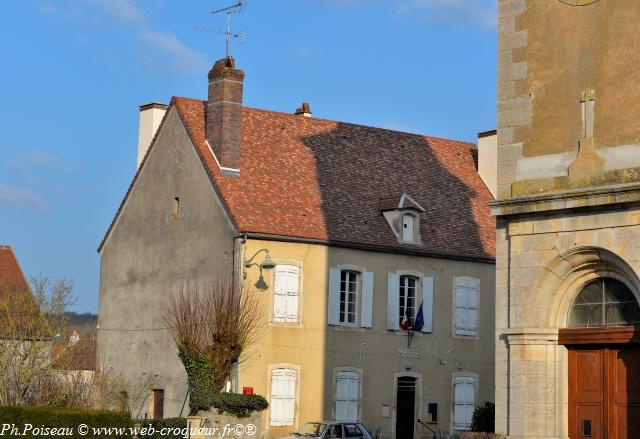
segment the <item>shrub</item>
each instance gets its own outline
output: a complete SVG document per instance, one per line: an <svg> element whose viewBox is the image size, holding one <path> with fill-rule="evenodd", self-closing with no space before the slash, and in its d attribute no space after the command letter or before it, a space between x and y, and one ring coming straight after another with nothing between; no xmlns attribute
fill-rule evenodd
<svg viewBox="0 0 640 439"><path fill-rule="evenodd" d="M202 410L216 409L219 414L226 414L233 415L239 418L245 418L250 416L253 411L264 411L269 405L265 398L259 395L249 395L230 393L213 393L206 396L200 403L200 406L207 407Z"/></svg>
<svg viewBox="0 0 640 439"><path fill-rule="evenodd" d="M484 406L479 406L475 408L472 418L471 430L475 432L495 432L495 405L490 402L485 402Z"/></svg>
<svg viewBox="0 0 640 439"><path fill-rule="evenodd" d="M43 429L48 428L66 428L70 429L71 434L63 436L69 438L77 439L89 437L117 439L132 437L129 429L133 427L133 423L128 413L81 409L60 408L29 406L0 406L0 418L4 424L15 424L21 436L27 438L31 438L55 435L50 432L46 434ZM95 432L92 428L122 428L120 434L112 430L111 435L104 432ZM88 435L79 434L78 427L81 423L89 426ZM27 425L31 424L32 430ZM36 432L36 428L41 429ZM10 434L7 430L5 433Z"/></svg>

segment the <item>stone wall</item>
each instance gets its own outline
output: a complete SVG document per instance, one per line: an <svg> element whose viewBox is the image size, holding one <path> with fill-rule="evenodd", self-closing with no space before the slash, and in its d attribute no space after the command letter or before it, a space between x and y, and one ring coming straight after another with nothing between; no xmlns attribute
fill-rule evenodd
<svg viewBox="0 0 640 439"><path fill-rule="evenodd" d="M572 302L584 284L598 277L614 277L624 282L637 294L640 290L640 239L640 207L619 208L602 211L563 211L499 220L497 237L498 241L496 317L496 430L515 438L564 438L568 437L567 412L567 349L557 344L558 329L565 327Z"/></svg>

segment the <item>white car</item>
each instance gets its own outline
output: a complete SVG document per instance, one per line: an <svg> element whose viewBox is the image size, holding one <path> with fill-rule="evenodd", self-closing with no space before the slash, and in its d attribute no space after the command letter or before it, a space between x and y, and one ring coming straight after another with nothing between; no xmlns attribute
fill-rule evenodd
<svg viewBox="0 0 640 439"><path fill-rule="evenodd" d="M322 422L313 422L305 423L301 428L286 439L316 438L317 439L372 439L371 435L365 427L361 423L355 422L324 421Z"/></svg>

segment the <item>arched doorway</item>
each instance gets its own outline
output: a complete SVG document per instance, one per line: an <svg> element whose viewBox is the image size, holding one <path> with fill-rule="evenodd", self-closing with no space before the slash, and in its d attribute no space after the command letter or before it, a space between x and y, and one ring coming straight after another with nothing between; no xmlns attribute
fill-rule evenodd
<svg viewBox="0 0 640 439"><path fill-rule="evenodd" d="M559 342L568 348L568 406L569 438L574 439L590 438L595 439L625 439L640 438L640 334L637 327L640 323L640 306L634 294L626 284L612 277L600 277L587 282L578 293L571 306L567 322L568 328L559 331Z"/></svg>

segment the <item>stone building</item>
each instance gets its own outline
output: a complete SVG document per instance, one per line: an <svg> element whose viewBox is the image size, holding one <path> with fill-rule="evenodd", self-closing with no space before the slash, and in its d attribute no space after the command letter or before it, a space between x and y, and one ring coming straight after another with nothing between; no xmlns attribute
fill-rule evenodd
<svg viewBox="0 0 640 439"><path fill-rule="evenodd" d="M634 325L640 322L640 279L640 123L640 34L639 30L640 2L609 0L499 0L498 199L491 205L497 218L496 331L496 429L512 438L640 438L640 362L639 337Z"/></svg>
<svg viewBox="0 0 640 439"><path fill-rule="evenodd" d="M99 364L123 379L123 390L132 400L140 390L147 391L133 416L176 416L188 413L187 380L172 340L160 317L168 298L186 282L203 285L228 274L257 287L266 311L261 322L265 333L230 378L228 390L263 394L271 404L261 420L270 438L286 435L305 422L326 419L358 421L387 438L431 437L430 431L468 430L474 406L493 400L494 300L494 221L487 204L493 197L476 172L474 144L311 117L308 104L292 115L241 106L244 75L231 58L218 61L210 73L208 101L173 97L169 106L154 104L141 107L140 166L130 188L100 248L101 268L98 343ZM409 326L416 322L422 305L423 324L415 327L412 339L401 327L406 314Z"/></svg>

